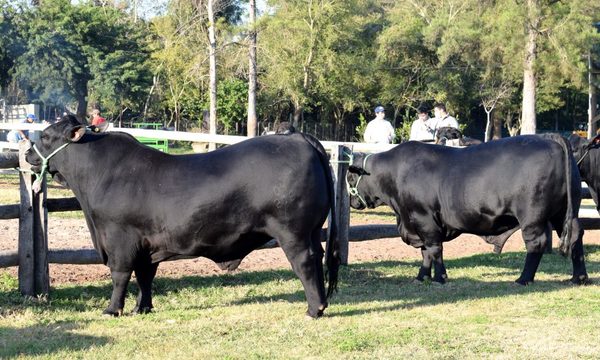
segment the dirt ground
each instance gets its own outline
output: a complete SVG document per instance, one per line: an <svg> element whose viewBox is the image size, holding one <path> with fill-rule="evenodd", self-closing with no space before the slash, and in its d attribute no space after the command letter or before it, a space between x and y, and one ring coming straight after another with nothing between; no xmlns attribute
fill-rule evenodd
<svg viewBox="0 0 600 360"><path fill-rule="evenodd" d="M392 238L350 243L349 263L372 261L416 259L421 259L420 251L403 243L400 238ZM50 217L49 222L49 249L71 249L92 248L91 238L84 219L67 219ZM103 265L72 265L50 264L51 284L70 283L81 283L106 279L110 279L109 269ZM196 275L208 275L224 273L213 262L205 258L164 262L159 267L157 277L174 277ZM237 271L251 271L273 269L291 269L290 265L280 248L253 251L245 258ZM486 243L479 237L471 235L463 235L458 238L444 245L444 258L452 258L466 256L479 253L492 253L493 246ZM18 220L1 220L0 225L0 251L15 251L17 247ZM504 251L512 251L525 250L520 232L516 232L507 242ZM584 236L584 244L600 244L600 230L587 230ZM554 233L553 245L557 247L558 239ZM7 270L16 275L17 268L13 267Z"/></svg>

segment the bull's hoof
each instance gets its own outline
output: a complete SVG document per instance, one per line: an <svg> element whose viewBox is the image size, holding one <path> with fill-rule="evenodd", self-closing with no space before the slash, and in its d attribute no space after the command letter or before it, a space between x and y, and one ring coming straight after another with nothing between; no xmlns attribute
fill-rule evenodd
<svg viewBox="0 0 600 360"><path fill-rule="evenodd" d="M239 260L235 260L226 262L221 262L217 263L218 266L221 270L226 271L232 271L236 270L239 266L242 260L243 259L237 259Z"/></svg>
<svg viewBox="0 0 600 360"><path fill-rule="evenodd" d="M525 286L531 285L535 282L532 280L528 280L520 278L516 280L515 283Z"/></svg>
<svg viewBox="0 0 600 360"><path fill-rule="evenodd" d="M570 282L575 285L586 285L591 284L591 282L587 274L581 274L583 275L573 276L570 281Z"/></svg>
<svg viewBox="0 0 600 360"><path fill-rule="evenodd" d="M320 305L318 309L311 309L309 308L306 313L306 316L312 319L316 319L322 316L324 312L324 310L327 308L327 304L323 304L325 305Z"/></svg>
<svg viewBox="0 0 600 360"><path fill-rule="evenodd" d="M148 314L152 312L152 308L151 306L147 306L141 307L136 306L133 311L134 313L139 314Z"/></svg>
<svg viewBox="0 0 600 360"><path fill-rule="evenodd" d="M316 312L311 312L309 309L306 313L306 317L310 319L317 319L323 315L323 310L319 310Z"/></svg>
<svg viewBox="0 0 600 360"><path fill-rule="evenodd" d="M435 276L432 280L432 282L437 284L439 285L443 285L446 283L447 275L445 274L440 275L442 276Z"/></svg>
<svg viewBox="0 0 600 360"><path fill-rule="evenodd" d="M118 317L123 315L123 309L116 310L116 311L109 308L108 308L103 311L102 315L109 316Z"/></svg>
<svg viewBox="0 0 600 360"><path fill-rule="evenodd" d="M415 278L415 282L422 283L426 282L427 281L431 281L431 277L427 275L419 275Z"/></svg>

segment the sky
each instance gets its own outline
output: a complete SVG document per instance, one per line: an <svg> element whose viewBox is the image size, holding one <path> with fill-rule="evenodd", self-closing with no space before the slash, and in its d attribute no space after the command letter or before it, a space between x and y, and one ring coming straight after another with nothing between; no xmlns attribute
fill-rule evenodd
<svg viewBox="0 0 600 360"><path fill-rule="evenodd" d="M164 13L169 0L138 0L140 7L138 11L138 15L144 18L149 19L157 15ZM266 0L256 0L257 8L259 13L264 12L267 6L266 4ZM72 0L73 2L77 2L82 0ZM136 0L124 0L132 2ZM248 5L245 6L248 8Z"/></svg>

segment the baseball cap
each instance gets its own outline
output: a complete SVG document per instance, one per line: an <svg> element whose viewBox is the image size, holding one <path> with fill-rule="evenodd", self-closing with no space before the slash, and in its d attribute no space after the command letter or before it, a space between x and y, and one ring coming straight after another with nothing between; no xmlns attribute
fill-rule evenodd
<svg viewBox="0 0 600 360"><path fill-rule="evenodd" d="M26 118L30 118L34 120L35 122L37 119L37 117L33 114L27 114Z"/></svg>
<svg viewBox="0 0 600 360"><path fill-rule="evenodd" d="M384 107L382 106L377 106L374 110L375 113L384 112Z"/></svg>

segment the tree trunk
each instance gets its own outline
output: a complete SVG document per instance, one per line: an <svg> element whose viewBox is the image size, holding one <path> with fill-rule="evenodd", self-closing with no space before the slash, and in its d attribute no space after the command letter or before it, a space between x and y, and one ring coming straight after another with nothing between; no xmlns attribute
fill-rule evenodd
<svg viewBox="0 0 600 360"><path fill-rule="evenodd" d="M86 119L87 111L87 90L86 92L82 94L78 94L77 98L76 117L82 122L87 124L87 117Z"/></svg>
<svg viewBox="0 0 600 360"><path fill-rule="evenodd" d="M536 134L536 114L535 110L536 94L536 78L534 69L536 58L536 44L538 33L538 28L540 19L539 12L539 5L538 0L527 0L527 9L528 17L526 26L527 36L527 40L525 52L524 66L523 89L522 114L522 123L521 134Z"/></svg>
<svg viewBox="0 0 600 360"><path fill-rule="evenodd" d="M256 97L257 79L257 72L256 51L257 41L255 25L256 25L256 0L250 0L249 3L250 6L249 21L251 29L249 36L249 85L248 92L247 137L253 137L257 135Z"/></svg>
<svg viewBox="0 0 600 360"><path fill-rule="evenodd" d="M293 115L293 120L292 124L294 127L298 127L298 125L300 122L302 116L303 108L300 104L296 104L295 109Z"/></svg>
<svg viewBox="0 0 600 360"><path fill-rule="evenodd" d="M488 112L486 109L486 115L487 119L485 131L484 136L484 142L487 142L491 140L492 123L491 120L491 110Z"/></svg>
<svg viewBox="0 0 600 360"><path fill-rule="evenodd" d="M209 134L216 134L217 122L217 80L216 57L216 44L215 25L214 2L219 0L208 0L207 5L207 9L209 24L209 65L209 92L210 96L209 115ZM214 150L217 146L213 143L209 143L209 151Z"/></svg>
<svg viewBox="0 0 600 360"><path fill-rule="evenodd" d="M497 115L497 112L492 114L493 128L493 140L496 140L502 138L502 119L501 117Z"/></svg>

